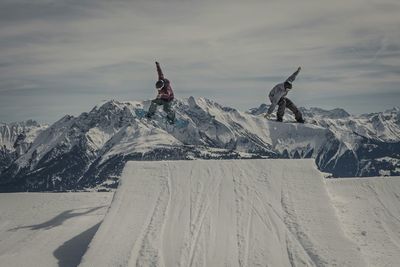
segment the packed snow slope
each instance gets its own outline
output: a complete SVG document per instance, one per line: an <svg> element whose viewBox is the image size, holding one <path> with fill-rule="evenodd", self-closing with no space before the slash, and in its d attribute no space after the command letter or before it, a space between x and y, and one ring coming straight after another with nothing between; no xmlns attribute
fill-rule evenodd
<svg viewBox="0 0 400 267"><path fill-rule="evenodd" d="M89 112L85 112L76 117L67 115L48 127L36 127L34 131L21 131L9 125L0 126L0 146L7 145L0 152L0 192L25 191L55 191L115 188L126 161L132 160L225 159L254 158L313 158L320 170L331 173L337 177L400 175L400 109L395 108L381 113L352 116L343 110L337 109L329 111L314 108L302 111L308 123L304 124L275 122L266 120L263 115L268 106L264 105L246 112L223 106L211 100L190 97L187 99L175 100L173 106L178 118L187 122L182 128L166 124L164 111L159 110L151 121L146 119L141 115L148 110L150 101L134 101L122 102L111 100L95 107ZM285 118L287 122L294 121L288 110Z"/></svg>
<svg viewBox="0 0 400 267"><path fill-rule="evenodd" d="M329 197L322 174L317 170L314 161L310 160L198 160L192 161L128 162L123 172L120 185L115 194L111 207L82 260L80 266L276 266L367 266L359 247L349 237L342 227Z"/></svg>
<svg viewBox="0 0 400 267"><path fill-rule="evenodd" d="M399 266L400 260L400 177L389 177L383 178L376 177L372 178L330 179L326 181L328 190L331 196L333 205L337 208L337 212L346 234L359 245L364 259L368 262L370 266Z"/></svg>
<svg viewBox="0 0 400 267"><path fill-rule="evenodd" d="M105 215L112 198L112 193L78 193L22 193L0 194L0 267L26 267L30 266L47 267L70 267L77 266Z"/></svg>

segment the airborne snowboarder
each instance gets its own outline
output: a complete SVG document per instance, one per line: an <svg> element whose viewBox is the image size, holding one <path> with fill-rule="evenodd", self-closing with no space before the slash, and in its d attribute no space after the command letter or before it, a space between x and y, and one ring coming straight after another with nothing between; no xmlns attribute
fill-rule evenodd
<svg viewBox="0 0 400 267"><path fill-rule="evenodd" d="M146 117L150 119L156 113L157 106L162 105L164 110L167 114L167 121L172 125L175 121L175 113L172 109L172 102L174 98L174 94L169 80L165 78L162 71L159 63L155 61L158 75L158 80L155 85L156 89L158 90L158 94L156 99L152 100L150 107L146 115Z"/></svg>
<svg viewBox="0 0 400 267"><path fill-rule="evenodd" d="M265 113L265 118L269 119L274 110L276 105L278 105L277 117L277 121L282 122L286 106L294 113L296 121L300 123L304 123L305 122L303 118L301 113L292 101L286 97L288 93L292 88L292 84L302 67L299 67L296 72L295 72L288 78L287 78L285 82L277 84L269 93L269 97L271 104L266 114Z"/></svg>

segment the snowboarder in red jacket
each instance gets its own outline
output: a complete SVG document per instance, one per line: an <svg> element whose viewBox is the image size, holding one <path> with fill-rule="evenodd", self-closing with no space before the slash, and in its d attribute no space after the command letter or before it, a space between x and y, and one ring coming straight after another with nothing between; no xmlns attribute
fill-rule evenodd
<svg viewBox="0 0 400 267"><path fill-rule="evenodd" d="M172 102L174 98L174 94L169 80L165 78L162 71L159 63L155 61L158 75L158 80L155 85L158 92L156 99L152 100L150 107L146 116L148 118L152 118L156 111L158 105L163 105L164 110L167 114L167 121L170 123L174 123L175 119L175 113L172 109Z"/></svg>

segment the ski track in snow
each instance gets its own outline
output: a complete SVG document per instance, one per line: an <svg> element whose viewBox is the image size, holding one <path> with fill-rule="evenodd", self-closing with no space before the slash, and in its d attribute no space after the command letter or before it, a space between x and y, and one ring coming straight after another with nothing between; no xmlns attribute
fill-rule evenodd
<svg viewBox="0 0 400 267"><path fill-rule="evenodd" d="M120 184L108 213L87 251L80 266L335 266L366 266L361 253L343 230L330 199L321 173L317 171L312 160L238 160L202 161L193 161L130 162L126 165Z"/></svg>

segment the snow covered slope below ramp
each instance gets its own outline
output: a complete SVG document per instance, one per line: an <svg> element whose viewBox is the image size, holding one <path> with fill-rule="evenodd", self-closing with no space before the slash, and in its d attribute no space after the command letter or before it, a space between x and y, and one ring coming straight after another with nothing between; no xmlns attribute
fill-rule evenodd
<svg viewBox="0 0 400 267"><path fill-rule="evenodd" d="M192 161L129 162L124 169L120 185L115 195L109 211L89 247L80 266L366 266L356 245L345 236L330 200L323 178L312 160L227 160L207 161L198 160Z"/></svg>
<svg viewBox="0 0 400 267"><path fill-rule="evenodd" d="M375 177L373 178L363 178L331 179L327 181L327 188L332 197L332 204L337 208L339 217L345 230L345 233L360 246L363 256L371 266L399 266L400 260L400 177L389 177L383 178Z"/></svg>

